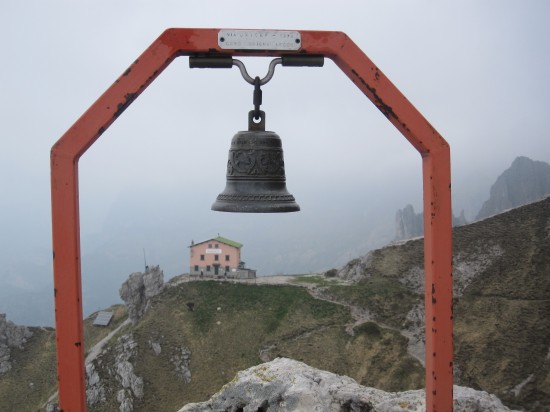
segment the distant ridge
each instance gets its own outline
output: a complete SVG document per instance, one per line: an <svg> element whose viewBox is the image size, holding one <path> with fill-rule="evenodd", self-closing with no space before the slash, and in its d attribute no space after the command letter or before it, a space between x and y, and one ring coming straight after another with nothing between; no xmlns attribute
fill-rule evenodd
<svg viewBox="0 0 550 412"><path fill-rule="evenodd" d="M543 161L535 161L527 157L519 156L512 162L511 166L502 173L491 187L489 199L485 201L474 221L484 219L510 209L540 200L550 194L550 165ZM412 205L408 204L402 209L397 210L395 217L395 241L410 239L424 235L423 218L423 212L416 213ZM468 224L462 210L460 216L456 217L453 213L452 220L453 227Z"/></svg>
<svg viewBox="0 0 550 412"><path fill-rule="evenodd" d="M544 197L550 193L550 165L542 161L534 161L527 157L520 156L515 159L510 167L500 175L490 189L490 197L483 205L478 214L476 220L483 219L509 209L542 199Z"/></svg>
<svg viewBox="0 0 550 412"><path fill-rule="evenodd" d="M409 239L416 237L423 236L424 232L424 227L423 212L416 214L412 205L408 204L405 208L399 209L396 213L395 222L396 230L395 241ZM459 217L452 216L452 226L460 226L468 224L464 215L464 211L462 211Z"/></svg>

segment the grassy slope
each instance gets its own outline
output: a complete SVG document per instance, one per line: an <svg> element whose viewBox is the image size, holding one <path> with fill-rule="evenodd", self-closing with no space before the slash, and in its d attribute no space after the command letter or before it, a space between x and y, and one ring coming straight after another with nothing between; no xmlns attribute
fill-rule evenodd
<svg viewBox="0 0 550 412"><path fill-rule="evenodd" d="M12 368L7 374L0 378L0 404L2 412L12 412L35 411L46 402L48 398L57 388L55 361L55 331L50 328L30 328L34 335L25 344L24 350L16 349L11 349L11 357L13 361Z"/></svg>
<svg viewBox="0 0 550 412"><path fill-rule="evenodd" d="M548 355L550 348L550 197L542 202L522 207L472 225L456 229L455 246L461 250L481 244L486 248L496 244L505 252L485 270L484 276L479 278L467 289L467 293L455 304L455 346L457 362L461 369L461 381L465 384L495 393L509 405L516 408L528 406L536 410L550 410L550 359ZM517 398L511 390L530 377L531 377Z"/></svg>
<svg viewBox="0 0 550 412"><path fill-rule="evenodd" d="M104 310L113 312L113 317L108 326L94 326L93 323L98 312L92 314L84 320L84 335L86 354L89 350L89 349L105 337L112 331L118 327L127 317L126 306L118 304L120 305L114 305Z"/></svg>
<svg viewBox="0 0 550 412"><path fill-rule="evenodd" d="M38 411L57 390L55 340L55 331L51 328L30 328L33 335L24 346L24 350L12 349L11 356L14 362L13 367L7 374L0 378L0 412L12 412ZM107 309L115 313L109 326L105 327L92 326L95 314L84 320L85 347L88 349L117 327L126 317L126 308L121 305L115 305Z"/></svg>
<svg viewBox="0 0 550 412"><path fill-rule="evenodd" d="M529 408L533 410L550 410L550 197L543 201L521 207L474 224L455 228L453 234L453 255L466 261L473 262L492 250L502 251L500 256L485 255L488 264L465 290L463 296L455 299L454 312L455 364L460 384L494 393L512 408ZM413 304L423 298L398 284L399 277L411 268L422 266L423 252L423 238L373 251L367 278L354 286L330 286L324 293L336 299L348 299L355 304L372 310L375 320L397 328ZM517 397L512 391L522 383L526 383Z"/></svg>
<svg viewBox="0 0 550 412"><path fill-rule="evenodd" d="M135 366L137 375L143 377L145 382L145 398L134 402L135 411L151 411L162 405L163 410L175 410L188 402L206 400L234 377L238 371L260 363L259 350L270 346L270 357L285 356L301 360L316 367L351 376L363 383L393 390L422 387L423 370L417 361L406 355L406 341L397 333L371 324L358 329L354 338L345 333L345 324L351 321L348 308L312 298L305 289L292 286L264 286L210 282L189 282L169 289L160 296L134 331L139 353ZM170 359L182 345L191 350L191 382L186 384L176 375ZM96 411L112 410L118 406L115 402L116 389L107 394L108 403L90 410ZM160 343L162 350L158 357L150 347L150 342ZM187 304L193 302L194 310L190 310Z"/></svg>
<svg viewBox="0 0 550 412"><path fill-rule="evenodd" d="M490 263L482 268L474 282L467 287L462 297L456 298L454 307L455 365L460 384L494 393L511 407L550 411L550 197L543 201L521 207L474 224L455 228L453 232L453 254L468 262L483 260ZM366 278L354 286L330 285L326 281L317 283L324 288L324 296L339 301L346 301L370 310L375 320L391 327L400 328L407 313L414 304L422 300L422 296L403 286L398 280L412 268L423 266L423 238L373 251ZM519 395L515 395L514 391L521 383L525 383ZM500 256L491 256L493 250L500 250Z"/></svg>
<svg viewBox="0 0 550 412"><path fill-rule="evenodd" d="M374 275L351 286L336 285L328 287L324 293L338 301L342 301L350 303L356 306L368 309L373 315L376 321L389 326L400 329L405 321L406 315L419 300L421 296L410 291L395 278L389 276L379 275Z"/></svg>

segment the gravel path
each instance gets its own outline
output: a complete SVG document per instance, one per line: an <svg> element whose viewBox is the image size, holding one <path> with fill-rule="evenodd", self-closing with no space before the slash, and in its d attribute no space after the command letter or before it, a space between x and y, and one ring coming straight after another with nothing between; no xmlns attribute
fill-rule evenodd
<svg viewBox="0 0 550 412"><path fill-rule="evenodd" d="M101 352L105 344L121 329L125 326L131 322L129 318L122 322L119 326L113 330L104 338L91 348L88 354L85 359L86 364L91 362L96 359Z"/></svg>

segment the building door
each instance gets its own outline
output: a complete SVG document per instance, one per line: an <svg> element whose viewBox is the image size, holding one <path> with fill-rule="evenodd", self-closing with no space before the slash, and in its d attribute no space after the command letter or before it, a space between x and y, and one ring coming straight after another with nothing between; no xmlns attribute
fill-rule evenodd
<svg viewBox="0 0 550 412"><path fill-rule="evenodd" d="M217 275L219 274L219 265L214 265L214 274Z"/></svg>

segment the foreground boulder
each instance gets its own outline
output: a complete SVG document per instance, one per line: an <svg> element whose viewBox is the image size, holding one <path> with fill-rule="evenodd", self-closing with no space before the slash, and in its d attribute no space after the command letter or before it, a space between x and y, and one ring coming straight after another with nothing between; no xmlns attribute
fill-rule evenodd
<svg viewBox="0 0 550 412"><path fill-rule="evenodd" d="M301 362L284 358L278 358L272 361L239 372L233 381L226 385L207 402L187 404L178 412L218 411L237 412L235 411L252 412L261 411L265 412L318 411L388 412L393 411L426 411L424 390L418 390L396 393L390 393L377 389L361 386L353 379L313 368ZM454 386L454 410L477 412L509 411L496 396L480 391Z"/></svg>

